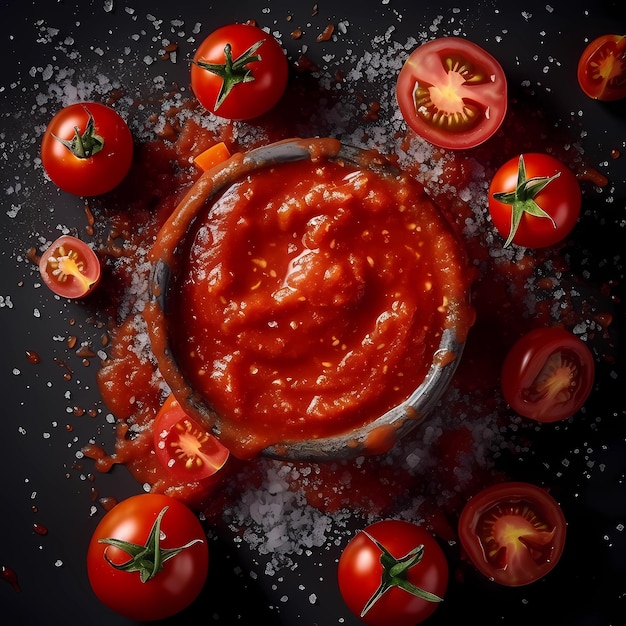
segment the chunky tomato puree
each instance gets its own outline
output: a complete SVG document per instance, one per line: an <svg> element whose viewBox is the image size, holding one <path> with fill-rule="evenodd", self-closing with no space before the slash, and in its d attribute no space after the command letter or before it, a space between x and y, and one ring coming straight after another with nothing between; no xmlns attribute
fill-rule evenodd
<svg viewBox="0 0 626 626"><path fill-rule="evenodd" d="M275 444L337 435L366 424L406 400L423 380L438 349L444 328L452 326L462 342L469 322L467 265L462 245L419 183L405 175L386 176L342 162L306 160L255 171L230 187L198 215L176 255L185 262L176 270L166 319L172 351L185 378L220 416L220 437L233 452L245 458Z"/></svg>

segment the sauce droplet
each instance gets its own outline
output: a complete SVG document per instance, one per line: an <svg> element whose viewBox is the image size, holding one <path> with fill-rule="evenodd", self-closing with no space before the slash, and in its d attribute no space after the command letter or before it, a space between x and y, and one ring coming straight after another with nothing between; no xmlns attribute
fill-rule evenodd
<svg viewBox="0 0 626 626"><path fill-rule="evenodd" d="M14 591L19 592L21 591L19 586L16 572L11 568L7 566L3 565L0 568L0 578L5 581L13 587Z"/></svg>

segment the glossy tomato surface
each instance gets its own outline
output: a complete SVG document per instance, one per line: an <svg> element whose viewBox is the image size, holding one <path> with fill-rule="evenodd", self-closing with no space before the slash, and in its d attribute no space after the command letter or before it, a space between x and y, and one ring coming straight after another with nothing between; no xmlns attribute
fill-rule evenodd
<svg viewBox="0 0 626 626"><path fill-rule="evenodd" d="M490 138L502 124L507 110L507 84L504 72L497 60L477 44L465 39L456 37L442 37L422 44L413 51L403 66L397 81L396 94L400 110L406 122L418 135L438 146L450 149L462 149L475 147Z"/></svg>
<svg viewBox="0 0 626 626"><path fill-rule="evenodd" d="M525 482L507 482L487 487L471 498L462 511L458 527L461 544L466 554L479 572L496 583L507 586L522 586L536 581L548 574L557 564L565 547L566 521L560 506L544 489Z"/></svg>
<svg viewBox="0 0 626 626"><path fill-rule="evenodd" d="M613 101L626 97L626 35L607 34L596 38L590 42L584 50L579 60L577 73L579 85L589 97L604 101Z"/></svg>
<svg viewBox="0 0 626 626"><path fill-rule="evenodd" d="M236 120L245 120L255 118L269 111L281 98L286 88L288 77L288 66L286 57L280 45L272 35L255 26L246 24L230 24L213 31L196 50L191 68L191 81L193 92L203 106L220 117Z"/></svg>
<svg viewBox="0 0 626 626"><path fill-rule="evenodd" d="M40 273L44 282L53 292L62 297L71 298L80 298L89 294L97 285L101 276L101 266L99 258L89 245L76 237L69 235L62 235L49 246L40 257L39 266Z"/></svg>
<svg viewBox="0 0 626 626"><path fill-rule="evenodd" d="M490 184L488 204L493 224L506 240L520 246L535 248L547 247L558 243L568 236L578 221L582 202L582 196L579 184L572 170L551 155L539 153L527 153L511 159L503 164L497 171ZM515 194L517 190L519 197L508 202L498 199L498 194ZM546 181L551 178L540 190L532 186L540 179ZM520 173L520 159L523 163L526 181L522 180ZM528 193L524 193L519 187L524 181L528 186ZM515 210L519 210L519 223L514 219Z"/></svg>
<svg viewBox="0 0 626 626"><path fill-rule="evenodd" d="M377 540L395 559L401 559L418 546L423 546L423 557L407 571L408 581L417 587L433 594L442 600L448 585L448 565L442 549L432 534L420 526L401 520L383 520L369 526L355 535L342 551L338 567L338 581L341 594L347 605L354 614L359 616L379 587L383 578L383 567L381 563L382 550L373 540ZM378 598L361 619L370 626L412 626L425 620L437 609L439 602L418 597L397 586L391 588Z"/></svg>
<svg viewBox="0 0 626 626"><path fill-rule="evenodd" d="M501 376L501 386L504 397L513 409L521 415L542 422L553 422L571 417L581 409L593 389L595 368L593 354L584 342L571 332L559 327L547 327L533 330L523 335L509 350L502 365Z"/></svg>
<svg viewBox="0 0 626 626"><path fill-rule="evenodd" d="M96 527L88 547L87 558L87 569L90 583L94 592L100 601L116 612L131 619L145 621L161 619L179 612L191 604L203 588L208 572L209 557L207 541L202 525L194 513L177 499L158 494L141 494L121 501L110 510ZM159 547L165 551L181 548L178 552L163 562L152 578L142 582L139 571L126 571L117 568L130 560L132 555L116 545L112 545L108 540L127 542L140 546L146 546L157 517L163 512L159 536Z"/></svg>
<svg viewBox="0 0 626 626"><path fill-rule="evenodd" d="M211 434L197 422L185 413L174 396L170 395L161 408L155 419L153 429L155 452L162 465L170 471L175 478L189 482L195 482L211 476L220 470L229 459L229 450L224 446Z"/></svg>
<svg viewBox="0 0 626 626"><path fill-rule="evenodd" d="M110 191L120 184L127 174L132 163L134 147L132 135L124 119L112 108L96 102L83 102L69 105L60 110L50 121L43 136L41 146L41 157L43 166L50 179L61 189L72 194L82 196L97 196ZM96 147L85 150L86 134L96 136L93 142ZM74 148L68 147L67 142L74 142ZM93 129L89 124L93 119Z"/></svg>

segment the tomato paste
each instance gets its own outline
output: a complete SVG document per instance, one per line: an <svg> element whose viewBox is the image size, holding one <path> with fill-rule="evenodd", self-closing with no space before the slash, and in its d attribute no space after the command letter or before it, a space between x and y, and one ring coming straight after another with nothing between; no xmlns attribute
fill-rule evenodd
<svg viewBox="0 0 626 626"><path fill-rule="evenodd" d="M177 267L170 282L167 309L168 340L177 365L188 383L220 417L219 436L233 453L247 459L271 445L336 436L368 423L406 400L425 377L439 347L444 328L453 326L458 340L463 341L472 317L468 301L469 275L463 247L421 185L404 174L386 175L342 161L307 159L251 171L201 208L176 251Z"/></svg>

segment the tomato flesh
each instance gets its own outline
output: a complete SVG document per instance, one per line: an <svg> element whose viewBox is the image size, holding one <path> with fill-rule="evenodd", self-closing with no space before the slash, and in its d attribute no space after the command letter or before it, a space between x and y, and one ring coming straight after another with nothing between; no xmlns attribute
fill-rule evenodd
<svg viewBox="0 0 626 626"><path fill-rule="evenodd" d="M604 101L612 101L626 97L626 36L614 35L604 35L593 40L586 48L580 58L578 66L578 80L581 87L586 94L592 98Z"/></svg>
<svg viewBox="0 0 626 626"><path fill-rule="evenodd" d="M99 281L101 272L100 262L96 254L87 244L76 238L68 235L64 235L56 240L41 256L39 264L40 272L45 284L58 295L69 298L77 298L85 296L92 291Z"/></svg>
<svg viewBox="0 0 626 626"><path fill-rule="evenodd" d="M565 544L566 526L565 518L559 505L544 489L528 483L518 482L509 482L488 487L473 497L465 506L459 519L459 535L464 551L479 572L499 584L510 586L519 586L532 583L551 571L560 558Z"/></svg>
<svg viewBox="0 0 626 626"><path fill-rule="evenodd" d="M543 422L552 422L567 418L575 414L585 403L592 389L595 369L593 355L586 345L576 336L563 328L540 328L529 332L523 336L511 347L504 360L501 373L501 383L503 395L512 408L521 415Z"/></svg>
<svg viewBox="0 0 626 626"><path fill-rule="evenodd" d="M452 149L471 148L485 141L497 131L503 121L507 107L507 88L504 73L498 62L478 45L463 39L454 37L446 37L427 42L418 47L406 61L399 75L396 90L399 107L408 125L418 134L437 146Z"/></svg>
<svg viewBox="0 0 626 626"><path fill-rule="evenodd" d="M222 469L229 457L229 450L203 427L185 413L174 396L170 395L161 408L155 420L154 429L154 444L157 457L166 468L177 478L189 481L194 481L209 477Z"/></svg>

